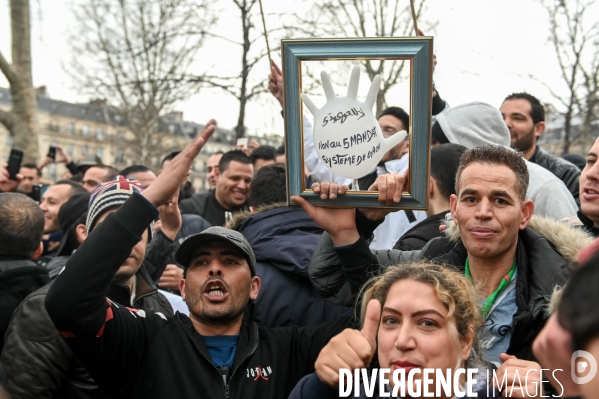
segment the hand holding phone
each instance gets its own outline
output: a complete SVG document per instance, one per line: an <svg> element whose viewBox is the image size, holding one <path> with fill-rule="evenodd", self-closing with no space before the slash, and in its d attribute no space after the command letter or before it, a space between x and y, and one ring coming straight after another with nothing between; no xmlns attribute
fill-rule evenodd
<svg viewBox="0 0 599 399"><path fill-rule="evenodd" d="M7 169L8 171L10 180L18 181L17 174L19 173L21 166L23 155L23 151L16 149L11 149L10 157L9 157Z"/></svg>
<svg viewBox="0 0 599 399"><path fill-rule="evenodd" d="M56 147L54 146L50 146L49 149L47 156L53 160L54 162L56 159Z"/></svg>
<svg viewBox="0 0 599 399"><path fill-rule="evenodd" d="M20 173L19 173L23 154L20 150L12 149L9 159L9 162L3 164L0 168L0 192L15 192L23 177Z"/></svg>

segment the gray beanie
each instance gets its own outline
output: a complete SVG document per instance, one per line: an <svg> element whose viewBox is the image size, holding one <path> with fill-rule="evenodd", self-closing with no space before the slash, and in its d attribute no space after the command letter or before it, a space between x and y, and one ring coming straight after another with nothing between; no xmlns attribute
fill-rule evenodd
<svg viewBox="0 0 599 399"><path fill-rule="evenodd" d="M495 108L488 104L480 102L473 102L460 105L452 108L436 116L436 120L450 143L460 144L470 149L481 146L488 145L500 145L510 147L510 134L500 112Z"/></svg>

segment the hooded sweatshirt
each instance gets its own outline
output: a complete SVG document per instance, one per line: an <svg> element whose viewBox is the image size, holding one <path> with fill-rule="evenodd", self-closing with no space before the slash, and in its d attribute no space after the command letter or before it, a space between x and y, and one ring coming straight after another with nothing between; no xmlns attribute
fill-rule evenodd
<svg viewBox="0 0 599 399"><path fill-rule="evenodd" d="M500 145L510 148L510 133L504 122L500 111L488 104L480 102L471 102L452 108L437 116L437 122L450 143L460 144L470 149L480 146L491 145ZM578 210L574 199L565 184L551 172L536 164L526 161L529 174L529 184L525 199L531 199L535 205L534 214L543 216L558 220L576 215Z"/></svg>
<svg viewBox="0 0 599 399"><path fill-rule="evenodd" d="M262 326L270 327L293 326L316 326L328 321L333 321L351 312L351 308L337 305L320 298L310 282L307 269L314 250L323 231L300 207L279 207L275 205L259 209L255 214L239 215L232 223L241 220L234 228L245 236L252 248L256 257L256 271L261 280L261 290L255 302L253 317Z"/></svg>

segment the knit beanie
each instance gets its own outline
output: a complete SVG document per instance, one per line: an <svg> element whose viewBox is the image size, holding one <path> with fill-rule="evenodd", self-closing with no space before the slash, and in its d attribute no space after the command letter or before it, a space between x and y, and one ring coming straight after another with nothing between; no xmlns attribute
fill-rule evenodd
<svg viewBox="0 0 599 399"><path fill-rule="evenodd" d="M497 109L488 104L480 102L473 102L460 105L452 108L436 116L436 120L449 142L462 145L470 149L481 146L488 145L501 145L506 147L510 147L510 134L501 114Z"/></svg>
<svg viewBox="0 0 599 399"><path fill-rule="evenodd" d="M120 175L113 180L101 184L92 192L88 206L88 214L86 222L87 233L90 234L94 227L98 218L108 210L117 209L121 206L135 193L140 193L145 189L136 179L127 179ZM149 239L151 239L152 230L152 226L149 227Z"/></svg>

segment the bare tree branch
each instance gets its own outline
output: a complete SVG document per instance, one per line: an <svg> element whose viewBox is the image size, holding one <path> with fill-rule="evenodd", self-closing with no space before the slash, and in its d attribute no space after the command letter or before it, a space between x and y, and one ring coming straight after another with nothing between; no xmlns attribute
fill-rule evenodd
<svg viewBox="0 0 599 399"><path fill-rule="evenodd" d="M297 25L288 27L289 31L310 37L375 37L408 36L412 28L412 20L409 2L401 2L397 0L317 0L314 5L312 12L305 15L296 15ZM371 80L377 75L381 75L381 87L378 93L376 114L380 114L386 105L385 95L395 86L408 78L403 61L387 60L378 61L364 60L360 62ZM424 30L432 30L436 24L423 18L427 4L426 0L417 1L417 17Z"/></svg>
<svg viewBox="0 0 599 399"><path fill-rule="evenodd" d="M134 143L136 162L150 164L153 159L164 151L161 145L162 138L157 129L159 118L172 110L181 101L186 99L199 88L199 83L203 81L200 77L191 78L188 72L215 19L211 12L209 0L198 2L191 0L172 0L168 1L148 0L109 0L103 1L88 0L76 8L76 18L80 24L77 33L70 39L74 56L72 64L67 71L76 82L81 91L95 97L101 97L120 114L135 137Z"/></svg>
<svg viewBox="0 0 599 399"><path fill-rule="evenodd" d="M558 89L545 84L551 95L563 108L559 113L563 119L564 141L562 145L562 154L570 152L570 146L578 140L583 140L586 147L590 144L593 124L599 119L599 105L597 101L598 90L597 83L597 70L599 66L599 24L589 16L594 13L589 11L595 6L596 0L575 0L567 2L563 0L540 0L547 11L550 23L550 39L553 46L566 94L559 93ZM593 23L589 28L585 25L589 18ZM580 129L574 124L581 124Z"/></svg>
<svg viewBox="0 0 599 399"><path fill-rule="evenodd" d="M9 64L3 55L1 51L0 52L0 72L1 70L9 82L10 83L14 82L17 78L17 76L11 65Z"/></svg>

